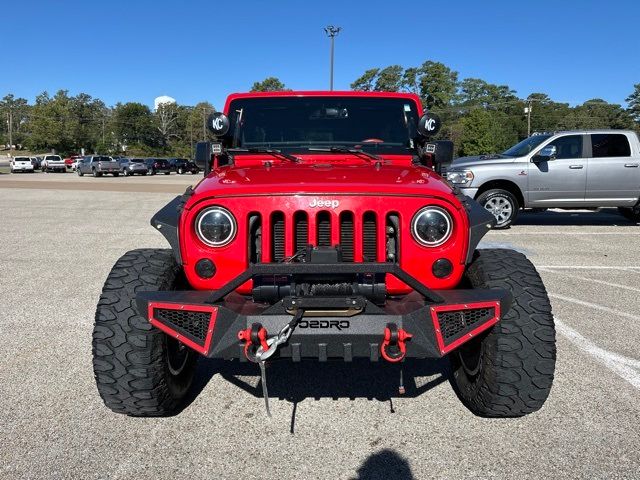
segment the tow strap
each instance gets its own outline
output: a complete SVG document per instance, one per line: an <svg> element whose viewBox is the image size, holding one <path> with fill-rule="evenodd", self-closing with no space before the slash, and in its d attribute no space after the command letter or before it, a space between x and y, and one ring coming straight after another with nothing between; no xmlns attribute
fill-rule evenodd
<svg viewBox="0 0 640 480"><path fill-rule="evenodd" d="M245 342L245 347L244 352L247 359L258 364L260 370L263 396L267 415L271 417L266 375L266 361L276 353L277 349L288 341L295 328L303 317L305 312L304 309L298 308L291 320L284 325L276 336L267 338L267 331L261 324L257 323L246 329L238 332L238 338Z"/></svg>

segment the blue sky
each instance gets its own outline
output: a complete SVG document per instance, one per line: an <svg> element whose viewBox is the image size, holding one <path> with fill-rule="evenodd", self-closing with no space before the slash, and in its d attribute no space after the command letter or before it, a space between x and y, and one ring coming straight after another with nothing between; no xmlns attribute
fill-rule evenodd
<svg viewBox="0 0 640 480"><path fill-rule="evenodd" d="M397 1L224 1L68 0L57 2L23 0L3 2L0 32L3 70L0 74L0 96L11 93L31 100L44 89L51 93L63 88L75 94L83 91L108 103L136 101L151 105L155 96L167 94L188 105L206 99L220 109L228 93L247 90L254 81L277 75L290 89L327 89L329 44L322 27L333 23L343 28L336 41L335 89L344 89L367 68L397 64L413 67L428 59L442 62L459 72L460 78L477 77L493 83L507 84L521 96L541 90L554 99L575 104L594 97L621 104L640 80L640 36L637 25L640 15L640 2L628 0L592 1L513 1L463 0L409 2Z"/></svg>

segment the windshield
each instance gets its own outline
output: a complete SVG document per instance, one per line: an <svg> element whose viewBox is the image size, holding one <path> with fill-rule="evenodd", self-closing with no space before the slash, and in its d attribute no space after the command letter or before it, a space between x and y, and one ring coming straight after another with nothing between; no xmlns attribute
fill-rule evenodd
<svg viewBox="0 0 640 480"><path fill-rule="evenodd" d="M502 153L508 156L514 157L518 157L525 156L533 150L539 145L546 140L552 136L550 135L535 135L522 141Z"/></svg>
<svg viewBox="0 0 640 480"><path fill-rule="evenodd" d="M61 157L56 155L50 155L45 157L45 160L58 161L62 161Z"/></svg>
<svg viewBox="0 0 640 480"><path fill-rule="evenodd" d="M104 162L108 162L112 161L111 157L102 156L100 157L96 157L95 156L94 161Z"/></svg>
<svg viewBox="0 0 640 480"><path fill-rule="evenodd" d="M27 162L31 163L30 158L26 157L15 157L14 160L14 162Z"/></svg>
<svg viewBox="0 0 640 480"><path fill-rule="evenodd" d="M133 159L129 161L132 163L144 163L144 160L142 159Z"/></svg>
<svg viewBox="0 0 640 480"><path fill-rule="evenodd" d="M413 148L419 116L417 104L409 99L372 97L272 97L237 99L230 104L229 115L231 125L230 136L233 140L233 147L248 148L274 148L292 151L305 151L311 147L334 146L344 146L367 149L383 150L389 153L407 153Z"/></svg>

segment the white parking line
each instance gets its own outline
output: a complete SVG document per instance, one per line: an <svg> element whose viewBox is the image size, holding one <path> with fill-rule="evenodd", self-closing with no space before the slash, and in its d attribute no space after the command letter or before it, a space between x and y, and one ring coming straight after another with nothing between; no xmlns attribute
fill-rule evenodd
<svg viewBox="0 0 640 480"><path fill-rule="evenodd" d="M632 291L640 293L640 288L631 287L626 285L610 282L605 281L593 278L586 277L558 271L554 271L553 269L542 267L537 267L538 270L543 272L556 274L561 276L600 284L616 288L621 289Z"/></svg>
<svg viewBox="0 0 640 480"><path fill-rule="evenodd" d="M626 266L619 266L585 265L580 266L578 265L536 265L536 268L545 269L562 269L585 270L609 270L632 271L637 271L640 267Z"/></svg>
<svg viewBox="0 0 640 480"><path fill-rule="evenodd" d="M506 232L492 231L492 234L504 236L531 235L541 235L584 236L620 236L624 235L629 236L640 236L640 232L623 231L615 232L577 232L555 231L528 231Z"/></svg>
<svg viewBox="0 0 640 480"><path fill-rule="evenodd" d="M636 321L640 321L640 316L634 315L629 313L614 309L601 305L589 302L574 298L552 293L548 293L549 297L557 299L571 303L584 306L622 317L631 319Z"/></svg>
<svg viewBox="0 0 640 480"><path fill-rule="evenodd" d="M640 390L640 372L635 369L640 369L640 361L630 358L602 349L557 318L555 320L556 330L579 348L595 358L602 364L635 387L636 389Z"/></svg>

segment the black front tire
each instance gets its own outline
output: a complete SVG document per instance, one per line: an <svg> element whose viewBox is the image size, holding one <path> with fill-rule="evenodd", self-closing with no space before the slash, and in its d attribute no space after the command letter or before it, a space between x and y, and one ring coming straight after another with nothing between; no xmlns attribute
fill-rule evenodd
<svg viewBox="0 0 640 480"><path fill-rule="evenodd" d="M507 190L499 189L491 189L482 193L477 199L478 203L493 214L497 220L497 224L492 228L499 229L505 229L510 227L515 221L519 212L520 206L516 196Z"/></svg>
<svg viewBox="0 0 640 480"><path fill-rule="evenodd" d="M170 250L154 249L142 249L128 252L118 260L107 278L97 307L93 337L93 368L98 390L106 406L115 412L135 416L165 416L174 414L181 409L190 390L196 368L197 354L154 327L138 311L135 299L137 292L144 291L171 290L179 287L183 280L182 273Z"/></svg>
<svg viewBox="0 0 640 480"><path fill-rule="evenodd" d="M522 253L505 249L476 250L473 261L465 272L466 280L472 288L498 288L510 290L513 296L513 302L510 309L490 331L463 345L449 355L452 368L452 384L464 404L475 414L487 417L519 417L538 410L543 406L550 392L554 376L556 353L554 320L548 295L541 279L532 263Z"/></svg>

